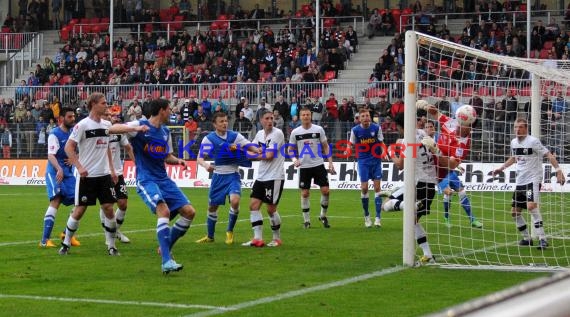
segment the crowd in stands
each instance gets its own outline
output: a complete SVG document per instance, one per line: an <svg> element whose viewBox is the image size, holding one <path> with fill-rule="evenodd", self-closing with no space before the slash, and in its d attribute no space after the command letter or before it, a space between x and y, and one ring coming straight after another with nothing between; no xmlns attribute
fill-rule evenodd
<svg viewBox="0 0 570 317"><path fill-rule="evenodd" d="M286 26L276 32L268 25L258 30L216 29L197 31L193 34L183 29L171 35L168 42L162 32L145 32L140 38L134 33L125 38L117 38L110 53L110 40L107 34L76 34L67 41L56 55L37 65L35 71L17 87L14 98L3 101L0 105L0 124L27 123L32 145L41 140L42 128L47 127L61 103L78 109L78 120L87 114L83 100L89 90L81 87L100 86L110 102L122 112L124 122L140 118L144 113L145 104L152 98L163 97L171 99L173 107L171 125L186 126L192 138L198 138L211 128L211 114L218 111L229 113L233 122L233 128L251 137L258 127L257 110L265 107L275 112L276 124L287 133L299 124L298 111L304 105L312 109L314 122L322 125L333 141L346 138L350 128L358 122L358 110L363 107L370 109L373 119L383 126L388 143L394 142L397 133L392 118L404 109L402 76L405 58L403 35L397 32L389 11L375 11L370 20L373 35L376 31L394 35L389 46L383 50L373 70L362 104L357 105L354 96L337 100L332 93L325 101L318 86L304 83L323 82L335 78L337 73L357 50L358 36L351 26L328 25L319 39L321 50L315 55L315 40L312 28L313 19L305 19L307 24L290 29ZM521 31L508 21L490 22L467 22L462 36L452 35L445 25L438 27L432 22L423 31L429 34L465 44L474 48L511 56L524 56L526 47ZM472 61L445 66L440 56L432 54L438 60L428 60L418 66L421 81L448 79L478 81L482 75L524 78L524 74L502 73L503 68L478 69L483 65ZM568 59L567 33L550 24L544 27L539 20L533 30L533 49L541 56L546 50L553 55L550 59ZM137 19L144 21L161 21L157 12L146 10ZM212 94L214 87L235 85L232 94ZM250 17L264 14L257 6L252 12L246 13L236 9L236 16ZM482 112L487 103L477 108L486 119L502 114L499 105L496 112ZM188 84L204 84L208 91L188 90ZM111 89L119 85L136 85L128 92ZM447 71L437 71L439 78L433 78L433 67L449 67ZM506 98L500 102L506 112L512 103ZM334 6L330 3L323 9L329 14L334 14ZM263 83L254 90L243 83ZM34 149L27 148L26 155L35 156ZM239 100L234 111L229 101ZM492 126L491 130L498 132L505 128ZM445 96L438 95L444 108ZM36 108L47 112L40 117ZM437 93L435 87L427 96ZM53 109L51 115L44 109ZM417 12L424 12L416 5Z"/></svg>

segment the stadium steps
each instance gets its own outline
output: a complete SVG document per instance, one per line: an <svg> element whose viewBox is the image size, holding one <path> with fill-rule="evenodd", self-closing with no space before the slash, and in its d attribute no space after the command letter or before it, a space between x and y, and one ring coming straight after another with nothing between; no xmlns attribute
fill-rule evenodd
<svg viewBox="0 0 570 317"><path fill-rule="evenodd" d="M359 36L359 47L356 54L354 54L346 66L344 70L340 71L336 81L341 83L352 82L360 82L358 83L368 82L370 76L374 67L382 53L390 44L392 36L380 37L376 37L369 39L365 36ZM340 100L345 97L354 96L357 102L361 101L362 97L359 92L354 92L349 95L346 94L350 93L345 90L336 89L334 85L330 85L327 94L334 93L337 100Z"/></svg>

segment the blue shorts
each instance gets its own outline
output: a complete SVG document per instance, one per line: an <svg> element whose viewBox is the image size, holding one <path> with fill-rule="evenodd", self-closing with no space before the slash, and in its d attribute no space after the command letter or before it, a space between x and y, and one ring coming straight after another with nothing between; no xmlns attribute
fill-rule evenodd
<svg viewBox="0 0 570 317"><path fill-rule="evenodd" d="M226 197L232 195L237 195L241 196L241 179L239 173L225 174L220 174L214 173L213 176L209 192L209 206L216 206L225 205Z"/></svg>
<svg viewBox="0 0 570 317"><path fill-rule="evenodd" d="M449 171L447 175L438 183L439 192L442 193L444 189L448 187L454 190L454 191L458 191L460 188L464 187L456 172L454 171Z"/></svg>
<svg viewBox="0 0 570 317"><path fill-rule="evenodd" d="M57 196L61 196L61 203L67 206L73 205L75 201L75 195L76 179L74 175L64 176L64 177L61 183L57 183L56 178L56 174L46 173L45 177L46 179L46 184L47 194L50 201L54 200Z"/></svg>
<svg viewBox="0 0 570 317"><path fill-rule="evenodd" d="M367 182L370 180L381 180L382 178L382 167L380 162L360 162L359 160L358 165L358 174L361 182Z"/></svg>
<svg viewBox="0 0 570 317"><path fill-rule="evenodd" d="M137 192L147 206L151 209L152 213L156 213L156 208L158 203L162 202L166 203L171 213L175 212L182 207L190 204L190 201L178 187L174 181L168 179L156 182L152 181L137 181Z"/></svg>

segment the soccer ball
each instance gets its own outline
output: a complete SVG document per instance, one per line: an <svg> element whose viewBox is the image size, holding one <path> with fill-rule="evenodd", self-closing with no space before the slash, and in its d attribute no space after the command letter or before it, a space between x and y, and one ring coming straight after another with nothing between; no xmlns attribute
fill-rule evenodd
<svg viewBox="0 0 570 317"><path fill-rule="evenodd" d="M460 107L459 107L456 112L456 118L460 125L463 126L470 126L474 123L477 118L477 114L475 110L472 106L468 105L464 105Z"/></svg>

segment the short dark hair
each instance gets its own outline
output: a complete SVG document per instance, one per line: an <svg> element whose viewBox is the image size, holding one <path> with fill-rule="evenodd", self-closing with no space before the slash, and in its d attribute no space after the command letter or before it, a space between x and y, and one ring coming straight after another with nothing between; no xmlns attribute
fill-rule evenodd
<svg viewBox="0 0 570 317"><path fill-rule="evenodd" d="M169 106L169 101L165 99L159 98L158 99L154 99L149 102L148 111L143 111L144 115L148 117L147 115L154 116L158 115L161 109L167 109Z"/></svg>
<svg viewBox="0 0 570 317"><path fill-rule="evenodd" d="M61 110L59 115L62 117L63 117L67 114L65 113L71 112L75 114L75 110L69 107L63 107Z"/></svg>
<svg viewBox="0 0 570 317"><path fill-rule="evenodd" d="M212 117L212 122L215 123L217 119L217 118L226 117L227 117L227 114L223 112L215 112Z"/></svg>

